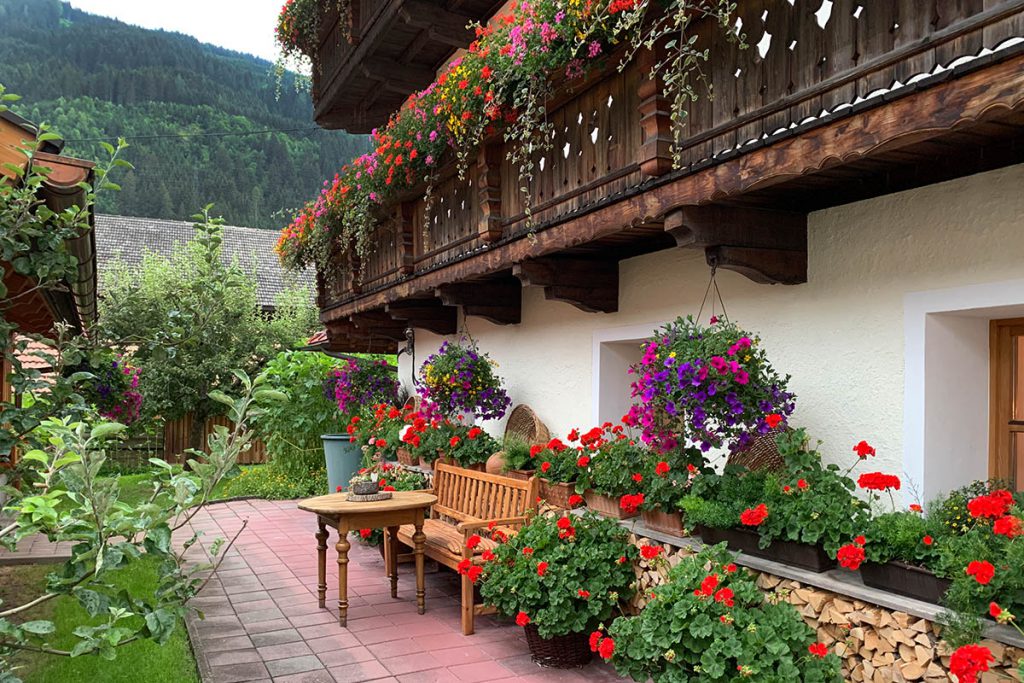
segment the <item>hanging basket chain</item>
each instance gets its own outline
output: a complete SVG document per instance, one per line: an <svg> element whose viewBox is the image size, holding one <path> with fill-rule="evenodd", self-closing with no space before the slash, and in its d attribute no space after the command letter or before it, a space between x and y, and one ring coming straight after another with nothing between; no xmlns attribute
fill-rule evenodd
<svg viewBox="0 0 1024 683"><path fill-rule="evenodd" d="M700 307L697 316L697 321L703 321L702 317L703 311L708 304L710 297L710 305L712 318L716 318L716 311L719 306L722 312L722 318L728 321L729 319L723 299L716 279L717 269L717 262L714 258L709 261L710 269L710 278Z"/></svg>

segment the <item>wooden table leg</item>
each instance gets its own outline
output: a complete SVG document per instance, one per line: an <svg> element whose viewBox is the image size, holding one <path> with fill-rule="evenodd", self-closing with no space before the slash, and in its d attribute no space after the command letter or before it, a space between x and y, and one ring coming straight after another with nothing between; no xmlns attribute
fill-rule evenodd
<svg viewBox="0 0 1024 683"><path fill-rule="evenodd" d="M398 563L397 561L399 552L398 543L398 535L399 527L394 526L386 528L385 538L386 546L385 551L389 576L391 581L391 594L392 598L398 598Z"/></svg>
<svg viewBox="0 0 1024 683"><path fill-rule="evenodd" d="M317 520L318 526L318 530L315 536L317 541L318 561L318 583L317 587L318 595L318 606L325 609L326 591L326 556L328 533L325 521L318 516Z"/></svg>
<svg viewBox="0 0 1024 683"><path fill-rule="evenodd" d="M339 625L343 627L347 626L347 611L348 607L347 592L347 566L349 562L347 553L350 548L350 544L348 541L348 524L344 517L340 517L338 525L339 540L336 545L336 549L338 554L339 592L338 604L339 612Z"/></svg>
<svg viewBox="0 0 1024 683"><path fill-rule="evenodd" d="M412 538L414 545L415 561L417 605L419 614L425 614L425 588L424 565L424 548L425 534L423 533L424 513L422 508L416 511L415 520L415 532Z"/></svg>

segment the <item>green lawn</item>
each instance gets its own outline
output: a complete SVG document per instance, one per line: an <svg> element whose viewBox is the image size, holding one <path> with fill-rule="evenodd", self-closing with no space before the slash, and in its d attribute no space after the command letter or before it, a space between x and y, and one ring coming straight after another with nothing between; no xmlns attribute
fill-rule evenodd
<svg viewBox="0 0 1024 683"><path fill-rule="evenodd" d="M149 640L129 644L120 649L116 660L108 661L93 655L71 658L25 653L18 656L16 663L22 667L16 673L27 683L68 683L78 681L92 681L108 683L198 683L199 679L194 658L184 625L180 622L170 640L161 646ZM25 614L25 620L49 619L54 621L57 631L50 642L52 647L69 650L77 640L70 633L75 627L89 621L88 615L73 598L61 596ZM45 584L45 577L54 567L44 565L0 567L0 596L6 605L15 605L38 595ZM131 567L110 574L111 582L136 594L143 594L154 589L157 582L155 569L151 563L143 561Z"/></svg>

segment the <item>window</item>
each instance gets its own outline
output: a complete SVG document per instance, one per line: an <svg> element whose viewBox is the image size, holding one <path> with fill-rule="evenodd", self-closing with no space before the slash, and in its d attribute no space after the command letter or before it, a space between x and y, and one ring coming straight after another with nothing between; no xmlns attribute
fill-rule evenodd
<svg viewBox="0 0 1024 683"><path fill-rule="evenodd" d="M630 386L634 378L628 371L630 366L639 363L643 355L643 344L660 324L653 323L641 325L595 331L593 338L594 349L592 417L596 425L609 421L617 424L622 416L627 413L633 401Z"/></svg>

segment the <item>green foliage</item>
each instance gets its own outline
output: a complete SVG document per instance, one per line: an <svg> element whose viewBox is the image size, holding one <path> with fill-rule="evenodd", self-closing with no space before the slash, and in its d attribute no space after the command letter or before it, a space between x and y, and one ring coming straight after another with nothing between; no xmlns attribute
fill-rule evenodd
<svg viewBox="0 0 1024 683"><path fill-rule="evenodd" d="M702 471L693 478L691 485L691 493L680 500L679 505L684 511L687 523L721 529L739 526L740 514L746 509L761 503L767 475L762 472L749 472L742 468L734 467L726 467L725 472L719 476L712 472Z"/></svg>
<svg viewBox="0 0 1024 683"><path fill-rule="evenodd" d="M309 291L302 306L293 300L273 321L258 311L255 274L244 272L237 264L225 265L221 260L222 219L211 217L208 206L196 218L196 233L192 241L179 247L170 258L147 252L139 269L116 264L106 273L106 293L101 302L99 334L105 339L135 346L133 362L143 368L139 389L145 398L144 409L147 415L175 419L191 412L195 416L192 440L194 447L206 418L224 411L211 396L210 391L228 389L238 384L228 369L237 368L254 373L268 358L303 341L314 327L315 315Z"/></svg>
<svg viewBox="0 0 1024 683"><path fill-rule="evenodd" d="M530 469L532 465L530 454L530 445L523 439L519 436L514 434L508 434L504 438L501 444L501 450L504 455L504 467L506 471L511 470Z"/></svg>
<svg viewBox="0 0 1024 683"><path fill-rule="evenodd" d="M629 598L635 577L630 558L636 557L636 548L628 543L628 531L613 521L589 512L583 515L565 517L537 516L495 551L496 558L485 564L481 593L486 603L494 605L500 613L513 617L523 611L537 627L541 638L583 632L610 619L620 600ZM571 534L557 525L561 519L569 520L574 530ZM548 565L541 576L538 571L538 566L545 561ZM589 597L581 597L580 590L589 592Z"/></svg>
<svg viewBox="0 0 1024 683"><path fill-rule="evenodd" d="M810 654L808 648L814 641L814 632L789 603L768 601L746 570L738 570L731 562L731 556L722 544L684 559L669 572L668 583L653 590L655 596L638 616L617 618L608 631L615 644L612 662L618 672L639 681L671 682L698 681L710 683L742 680L819 682L840 681L838 657L833 653L821 658ZM722 589L732 591L733 606L727 605Z"/></svg>
<svg viewBox="0 0 1024 683"><path fill-rule="evenodd" d="M933 571L937 568L940 555L939 549L947 540L941 534L941 529L937 529L935 521L925 518L922 514L908 511L898 511L879 515L871 519L864 533L866 540L864 547L867 560L876 563L884 563L894 560L921 567ZM925 543L925 537L930 537L931 545Z"/></svg>
<svg viewBox="0 0 1024 683"><path fill-rule="evenodd" d="M581 451L577 451L576 465L579 465L579 455L586 455L589 461L586 467L579 467L576 482L576 490L581 493L589 488L599 494L617 498L625 494L637 492L640 488L633 478L634 473L644 473L651 458L648 450L623 435L621 438L613 438L594 443L594 448L585 448Z"/></svg>
<svg viewBox="0 0 1024 683"><path fill-rule="evenodd" d="M283 351L269 360L265 367L267 385L286 394L290 400L270 407L254 422L254 430L265 443L270 457L280 471L299 475L323 466L322 435L339 432L340 418L335 401L323 392L324 382L342 362L324 354L311 352Z"/></svg>
<svg viewBox="0 0 1024 683"><path fill-rule="evenodd" d="M644 493L645 499L644 506L648 509L659 508L664 511L674 511L681 497L688 491L692 466L694 476L698 473L704 457L698 448L677 448L660 455L647 451L642 470L643 480L640 490Z"/></svg>
<svg viewBox="0 0 1024 683"><path fill-rule="evenodd" d="M285 466L281 461L273 460L265 465L241 467L239 474L226 482L219 493L221 498L252 497L274 500L291 500L320 495L327 491L327 475L321 459L319 467L303 472Z"/></svg>
<svg viewBox="0 0 1024 683"><path fill-rule="evenodd" d="M946 534L960 534L967 533L979 523L967 510L967 503L974 498L987 494L994 490L1001 489L1014 489L1009 483L1001 480L977 480L952 491L928 509L929 517L934 521L936 529Z"/></svg>
<svg viewBox="0 0 1024 683"><path fill-rule="evenodd" d="M65 151L88 160L104 156L95 138L134 137L126 158L138 167L123 176L122 192L102 198L99 209L106 213L186 220L197 207L213 200L230 224L267 228L281 227L281 213L302 204L310 189L335 172L340 161L368 150L367 137L315 128L309 94L296 91L294 74L284 74L284 85L278 92L269 62L202 43L178 33L146 29L86 13L56 0L0 0L0 82L23 94L28 102L17 111L30 120L48 120L70 142ZM292 131L257 134L239 134L266 130ZM218 135L181 135L213 132Z"/></svg>
<svg viewBox="0 0 1024 683"><path fill-rule="evenodd" d="M449 440L447 455L455 460L460 466L467 467L474 465L485 464L492 455L500 450L500 445L494 438L480 428L456 423L453 436Z"/></svg>

